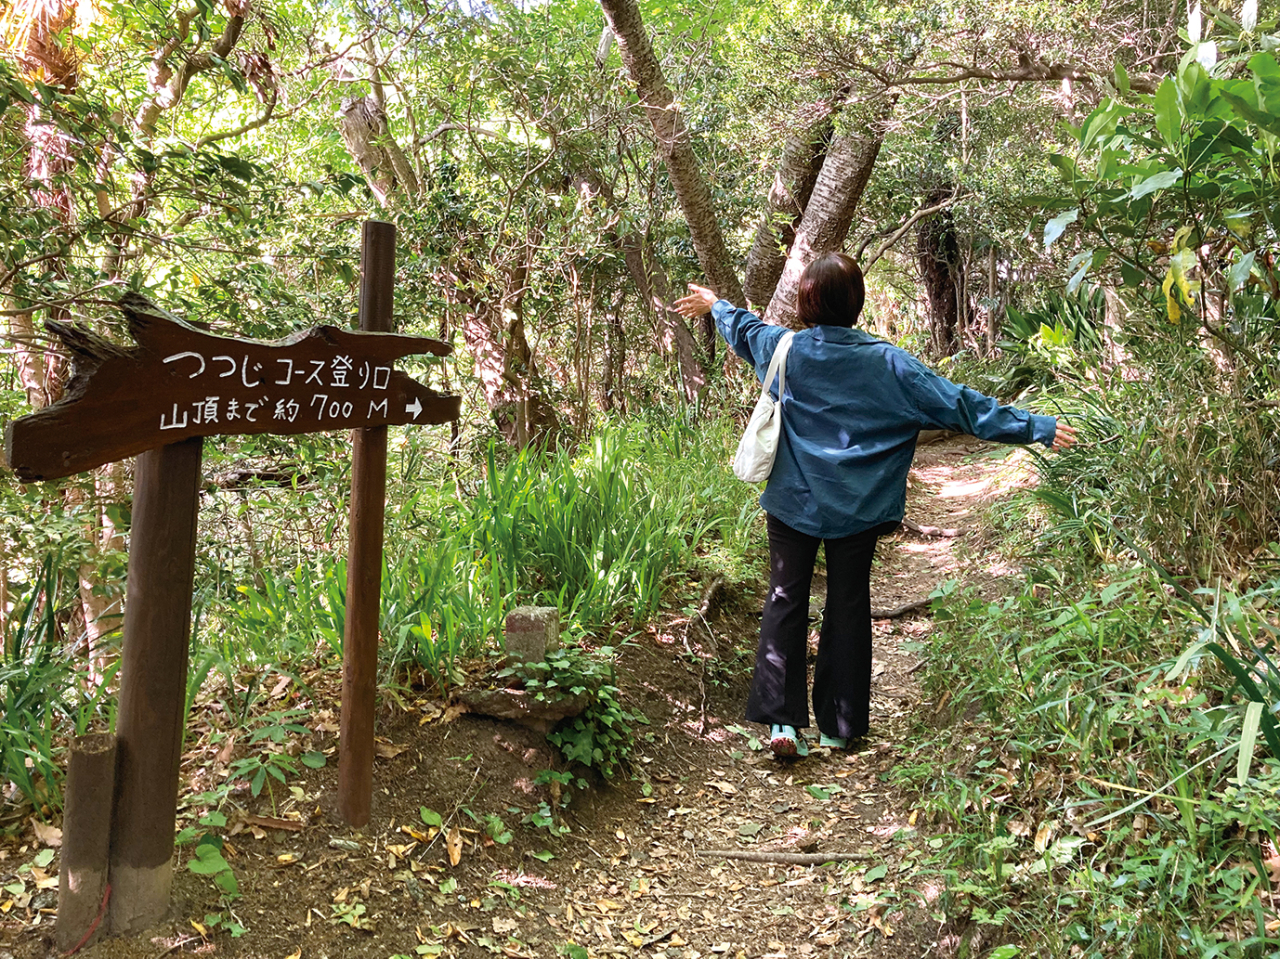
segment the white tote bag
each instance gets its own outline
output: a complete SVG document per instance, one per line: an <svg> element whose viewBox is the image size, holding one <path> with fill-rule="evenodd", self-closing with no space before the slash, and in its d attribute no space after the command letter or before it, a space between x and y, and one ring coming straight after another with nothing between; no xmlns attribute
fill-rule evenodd
<svg viewBox="0 0 1280 959"><path fill-rule="evenodd" d="M778 342L763 382L761 395L753 411L734 458L733 471L738 478L747 482L761 482L769 477L775 459L781 426L781 400L785 386L785 365L794 332L787 332ZM778 401L773 400L769 388L776 372L778 379Z"/></svg>

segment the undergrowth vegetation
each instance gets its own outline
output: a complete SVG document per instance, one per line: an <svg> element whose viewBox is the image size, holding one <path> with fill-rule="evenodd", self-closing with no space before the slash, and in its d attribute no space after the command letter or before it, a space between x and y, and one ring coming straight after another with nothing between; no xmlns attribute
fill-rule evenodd
<svg viewBox="0 0 1280 959"><path fill-rule="evenodd" d="M744 557L758 534L756 493L723 469L736 429L731 421L695 424L679 415L667 422L637 420L602 423L590 440L573 449L509 452L489 443L468 463L426 465L415 435L400 446L399 482L391 485L382 587L380 688L390 696L413 684L444 694L463 677L463 667L501 651L504 615L516 605L559 607L567 647L548 661L558 687L589 691L591 702L584 713L563 723L549 737L568 760L612 776L632 743L631 724L643 719L620 704L612 670L614 646L670 602L680 604L706 576L744 576ZM238 732L251 750L229 769L254 791L298 770L287 750L288 724L267 724L282 735L263 735L262 712L274 708L271 690L283 676L304 687L341 665L347 571L340 526L323 520L344 510L340 482L318 486L311 478L337 468L314 440L289 464L290 482L258 482L228 491L212 488L204 509L194 624L186 706L203 709L222 737ZM8 626L0 668L0 774L46 815L60 804L59 753L67 735L112 723L113 675L89 680L86 661L65 650L58 619L76 597L51 556ZM243 549L224 549L229 531L242 539ZM550 676L529 676L530 689L551 682ZM479 477L468 487L458 477Z"/></svg>

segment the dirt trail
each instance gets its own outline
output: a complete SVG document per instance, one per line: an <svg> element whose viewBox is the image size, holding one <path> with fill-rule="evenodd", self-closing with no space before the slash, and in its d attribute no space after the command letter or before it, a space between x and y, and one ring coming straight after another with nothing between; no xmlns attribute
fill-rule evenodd
<svg viewBox="0 0 1280 959"><path fill-rule="evenodd" d="M103 942L80 954L91 959L151 959L184 953L302 959L408 956L588 957L616 955L679 957L920 957L939 954L938 881L920 866L928 839L915 831L910 801L888 785L889 770L910 753L912 712L926 709L913 678L931 623L922 613L876 622L871 739L853 755L818 749L796 763L776 762L740 722L749 662L759 618L756 596L740 596L704 619L675 620L623 648L621 685L626 702L649 716L650 726L638 728L632 776L574 794L562 817L567 836L521 822L554 796L534 779L557 761L539 733L481 716L449 716L445 703L424 700L387 713L379 723L384 739L371 826L355 834L340 825L332 807L334 769L320 770L256 801L240 793L230 814L229 858L241 886L233 913L251 931L241 939L199 928L219 906L208 878L176 871L173 918L144 938ZM969 553L974 576L996 576L981 555L976 511L1011 482L1009 464L974 439L955 438L920 448L912 475L907 517L919 525L965 530L964 537L927 537L905 530L882 541L873 574L873 606L889 609L920 598L960 571L959 551ZM48 896L0 913L0 959L53 955ZM713 851L843 854L855 861L815 866L725 859ZM207 789L217 747L198 745L183 762L190 790ZM0 881L34 856L36 844L0 847ZM333 748L333 713L317 706L315 747ZM460 861L451 866L444 839L453 825L462 839ZM432 836L419 814L423 806L442 815L445 831ZM288 830L270 828L254 816L292 820Z"/></svg>

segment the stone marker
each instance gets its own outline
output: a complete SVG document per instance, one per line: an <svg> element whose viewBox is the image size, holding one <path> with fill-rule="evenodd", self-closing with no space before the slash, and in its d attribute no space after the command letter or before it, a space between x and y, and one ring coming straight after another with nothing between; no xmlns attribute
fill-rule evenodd
<svg viewBox="0 0 1280 959"><path fill-rule="evenodd" d="M506 617L504 642L506 652L512 659L531 663L544 661L548 652L559 647L560 624L558 608L525 606L512 609Z"/></svg>

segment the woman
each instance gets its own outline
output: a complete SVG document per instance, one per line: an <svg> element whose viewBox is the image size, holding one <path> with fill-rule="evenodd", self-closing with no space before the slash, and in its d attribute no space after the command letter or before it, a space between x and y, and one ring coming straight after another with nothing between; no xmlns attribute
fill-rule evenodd
<svg viewBox="0 0 1280 959"><path fill-rule="evenodd" d="M1027 413L940 377L909 354L854 327L866 298L862 273L851 256L831 252L812 263L801 276L797 315L806 328L796 334L786 361L785 394L781 399L782 431L775 463L760 503L767 515L771 572L746 719L771 726L771 750L780 757L803 755L807 750L797 731L809 726L806 665L809 593L818 544L825 546L828 587L811 694L822 746L841 749L868 732L872 649L869 574L877 538L895 529L903 517L907 478L920 429L946 429L1005 443L1039 442L1058 450L1075 443L1075 429L1050 417ZM691 283L690 294L674 305L688 319L711 311L722 338L763 377L779 340L787 332Z"/></svg>

